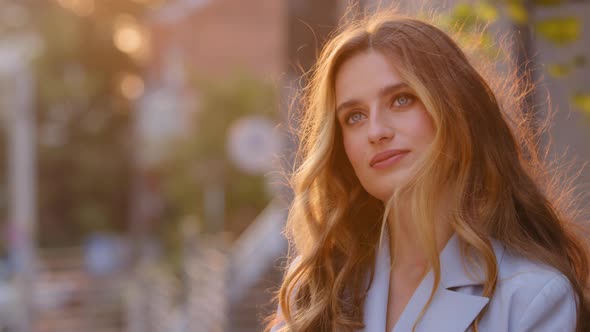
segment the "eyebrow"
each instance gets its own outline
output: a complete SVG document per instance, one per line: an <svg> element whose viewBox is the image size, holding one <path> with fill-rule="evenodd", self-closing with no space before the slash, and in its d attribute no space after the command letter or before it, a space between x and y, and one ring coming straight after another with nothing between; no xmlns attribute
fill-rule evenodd
<svg viewBox="0 0 590 332"><path fill-rule="evenodd" d="M398 83L386 86L381 89L380 89L378 94L380 98L394 93L397 91L408 87L407 83L401 82L399 83ZM349 100L342 103L336 107L336 114L338 114L344 110L350 107L360 104L361 102L357 100L353 99Z"/></svg>

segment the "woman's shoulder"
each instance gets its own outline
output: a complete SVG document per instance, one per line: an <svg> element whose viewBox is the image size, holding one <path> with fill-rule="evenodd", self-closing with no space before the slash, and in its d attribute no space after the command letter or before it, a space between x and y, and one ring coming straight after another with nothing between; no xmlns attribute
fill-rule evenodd
<svg viewBox="0 0 590 332"><path fill-rule="evenodd" d="M495 312L494 316L504 316L508 318L509 326L506 327L510 330L527 331L535 326L541 326L545 328L556 327L562 324L560 330L568 331L572 330L576 320L576 296L570 281L562 272L547 264L535 261L505 249L498 266L498 279L495 292L489 304L490 311Z"/></svg>
<svg viewBox="0 0 590 332"><path fill-rule="evenodd" d="M507 247L495 240L497 246L503 246L502 257L497 257L498 261L498 286L508 289L521 290L519 291L527 290L533 292L540 291L545 287L552 287L571 288L571 285L567 277L560 271L554 267L544 263L525 257L506 248Z"/></svg>

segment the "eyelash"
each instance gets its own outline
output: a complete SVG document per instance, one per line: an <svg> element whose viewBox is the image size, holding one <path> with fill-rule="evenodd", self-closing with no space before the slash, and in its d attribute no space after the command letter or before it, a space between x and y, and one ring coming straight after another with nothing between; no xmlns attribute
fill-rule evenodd
<svg viewBox="0 0 590 332"><path fill-rule="evenodd" d="M413 95L409 93L400 93L396 95L395 95L392 100L390 104L390 107L405 107L413 104L413 103L416 99L417 98ZM358 114L362 114L362 112L355 111L351 111L353 112L348 113L345 118L345 123L348 125L354 125L350 121L353 115ZM406 104L397 106L394 105L395 101L403 97L408 98L408 102Z"/></svg>

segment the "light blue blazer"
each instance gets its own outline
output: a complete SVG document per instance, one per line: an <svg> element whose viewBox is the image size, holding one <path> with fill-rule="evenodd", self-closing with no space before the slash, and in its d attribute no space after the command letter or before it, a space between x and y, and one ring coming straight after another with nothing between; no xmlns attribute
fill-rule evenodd
<svg viewBox="0 0 590 332"><path fill-rule="evenodd" d="M511 253L499 241L491 240L499 269L499 278L494 295L490 298L481 296L483 288L482 283L472 279L464 270L460 250L460 238L455 233L440 254L441 270L441 279L432 301L417 325L416 332L461 332L466 331L479 313L487 307L486 311L478 323L479 332L566 332L575 331L576 315L576 299L570 283L565 276L552 267L533 262ZM432 290L434 277L432 270L426 275L415 291L397 322L392 331L386 331L386 312L388 303L390 268L389 240L385 237L377 253L374 278L367 295L364 306L364 318L365 328L358 331L373 332L410 332ZM277 325L270 332L279 330ZM485 274L479 271L480 277Z"/></svg>
<svg viewBox="0 0 590 332"><path fill-rule="evenodd" d="M482 283L474 280L465 272L461 258L459 237L455 233L440 254L441 270L441 279L432 301L417 325L416 331L462 332L467 330L478 314L486 307L488 307L477 325L480 332L529 332L563 332L575 331L576 313L576 298L569 282L566 277L555 269L548 266L532 262L522 257L511 254L500 241L492 240L493 249L498 263L499 278L494 295L490 298L481 296L483 288ZM386 311L388 303L390 264L389 244L386 235L377 255L374 280L369 290L364 309L365 332L384 332L386 327ZM430 294L433 286L434 275L431 270L418 286L392 331L397 332L410 332ZM469 271L473 271L473 266L469 266ZM483 276L484 272L480 270L479 275Z"/></svg>

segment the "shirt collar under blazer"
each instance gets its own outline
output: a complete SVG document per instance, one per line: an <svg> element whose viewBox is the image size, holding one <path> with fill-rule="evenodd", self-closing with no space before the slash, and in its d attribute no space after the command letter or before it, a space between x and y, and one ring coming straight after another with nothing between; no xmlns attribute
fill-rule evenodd
<svg viewBox="0 0 590 332"><path fill-rule="evenodd" d="M460 287L482 285L482 281L472 280L464 270L461 255L460 238L454 233L440 254L441 279L432 301L417 325L416 332L427 331L465 331L488 302L489 298L460 292ZM365 300L364 313L365 332L382 332L386 329L390 268L390 257L388 236L384 233L384 240L377 253L374 278ZM411 331L414 324L431 293L434 281L434 274L432 269L424 278L415 291L391 332L404 332ZM493 249L499 266L504 252L504 247L500 242L492 240Z"/></svg>

